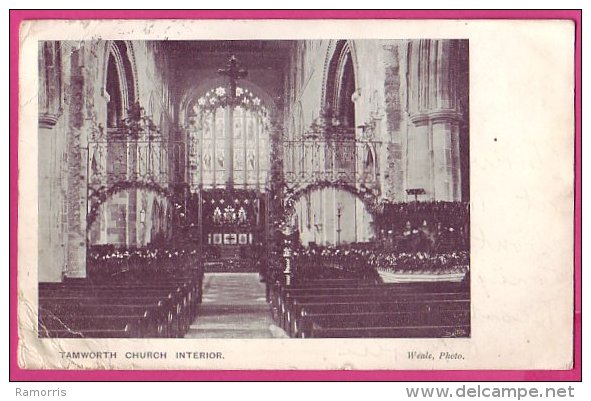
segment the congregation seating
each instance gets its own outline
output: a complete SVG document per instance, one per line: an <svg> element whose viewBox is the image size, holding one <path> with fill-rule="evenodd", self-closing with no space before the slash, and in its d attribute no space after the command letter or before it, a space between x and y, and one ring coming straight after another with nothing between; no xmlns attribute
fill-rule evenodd
<svg viewBox="0 0 591 401"><path fill-rule="evenodd" d="M97 274L93 277L85 279L73 279L60 283L39 283L39 305L38 328L40 337L91 338L182 338L197 315L197 308L202 298L203 269L197 266L185 255L175 257L171 258L169 269L156 269L136 271L118 271L115 275L112 266L107 266L108 274Z"/></svg>
<svg viewBox="0 0 591 401"><path fill-rule="evenodd" d="M427 202L384 203L382 211L376 225L376 233L383 244L400 252L433 251L439 252L464 251L469 250L469 202L461 202L425 201Z"/></svg>
<svg viewBox="0 0 591 401"><path fill-rule="evenodd" d="M464 337L469 335L470 315L469 287L464 283L427 283L387 284L351 279L333 279L331 280L309 280L290 286L276 284L271 296L275 320L291 337L304 338L340 337Z"/></svg>
<svg viewBox="0 0 591 401"><path fill-rule="evenodd" d="M406 253L377 247L370 244L351 244L341 247L315 247L297 249L294 253L293 272L289 282L276 277L273 283L268 284L274 321L291 337L300 338L417 337L466 337L470 335L470 312L469 257L466 251L455 251L443 253ZM458 272L466 274L463 281L430 281L420 280L403 283L384 283L378 271L402 272L419 276L424 273L435 274Z"/></svg>
<svg viewBox="0 0 591 401"><path fill-rule="evenodd" d="M469 326L446 326L392 327L372 327L350 328L325 328L314 325L314 338L427 338L460 337L466 337L469 332Z"/></svg>
<svg viewBox="0 0 591 401"><path fill-rule="evenodd" d="M459 231L469 220L469 202L463 202L425 201L421 202L385 203L383 212L379 223L381 227L388 229L403 229L407 223L414 227L422 225L425 222L431 225L441 224L445 227L452 227Z"/></svg>

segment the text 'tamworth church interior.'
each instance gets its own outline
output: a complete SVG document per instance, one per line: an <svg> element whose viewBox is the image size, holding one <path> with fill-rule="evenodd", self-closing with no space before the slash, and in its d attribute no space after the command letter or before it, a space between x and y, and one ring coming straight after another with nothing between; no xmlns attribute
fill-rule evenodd
<svg viewBox="0 0 591 401"><path fill-rule="evenodd" d="M470 335L469 256L469 160L468 41L461 40L411 40L187 41L45 41L39 43L39 327L40 337L184 337L188 338L357 337L464 337Z"/></svg>

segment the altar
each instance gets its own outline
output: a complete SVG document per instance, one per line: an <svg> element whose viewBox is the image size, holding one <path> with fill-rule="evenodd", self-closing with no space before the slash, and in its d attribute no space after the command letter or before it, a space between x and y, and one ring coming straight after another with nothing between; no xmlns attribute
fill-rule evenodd
<svg viewBox="0 0 591 401"><path fill-rule="evenodd" d="M239 189L213 189L202 192L200 198L201 205L200 210L202 225L202 234L200 239L206 266L217 266L212 270L235 271L258 271L261 263L266 260L266 245L267 223L265 195L253 190Z"/></svg>

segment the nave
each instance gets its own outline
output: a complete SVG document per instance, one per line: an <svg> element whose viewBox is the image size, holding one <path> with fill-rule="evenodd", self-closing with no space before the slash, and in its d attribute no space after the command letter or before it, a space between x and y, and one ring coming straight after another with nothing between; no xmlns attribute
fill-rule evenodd
<svg viewBox="0 0 591 401"><path fill-rule="evenodd" d="M197 316L184 338L275 338L287 337L284 331L279 328L272 319L271 309L267 302L265 284L260 282L258 273L206 273L204 277L202 302L198 308Z"/></svg>
<svg viewBox="0 0 591 401"><path fill-rule="evenodd" d="M137 338L173 337L180 338L263 338L387 337L391 338L434 337L464 337L470 334L470 297L469 276L465 273L460 281L419 280L387 283L368 262L376 255L368 251L354 253L350 251L319 255L307 253L294 258L294 273L281 278L273 269L262 273L203 272L194 254L179 252L169 254L146 270L146 259L127 266L127 271L116 275L58 283L39 284L39 336L44 337L77 338ZM163 267L154 272L154 266Z"/></svg>
<svg viewBox="0 0 591 401"><path fill-rule="evenodd" d="M470 335L470 209L468 69L468 43L464 40L336 40L125 41L121 40L43 41L39 48L39 128L38 337L97 338L173 338L466 337Z"/></svg>

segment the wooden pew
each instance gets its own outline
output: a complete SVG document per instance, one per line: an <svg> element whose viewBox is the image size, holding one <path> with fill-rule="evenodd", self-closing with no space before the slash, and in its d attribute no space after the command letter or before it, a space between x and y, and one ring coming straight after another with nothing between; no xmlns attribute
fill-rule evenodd
<svg viewBox="0 0 591 401"><path fill-rule="evenodd" d="M322 291L319 291L320 294L314 295L308 295L288 294L281 304L280 315L278 321L284 329L288 327L293 317L298 315L294 305L309 303L322 303L326 304L343 303L359 303L368 302L381 304L382 303L420 301L431 301L444 300L448 301L455 300L470 300L468 293L445 292L443 293L404 293L396 291L392 293L385 291L376 291L368 290L360 293L358 292L351 295L343 294L338 295L330 294L326 294Z"/></svg>
<svg viewBox="0 0 591 401"><path fill-rule="evenodd" d="M63 336L73 338L84 338L89 337L91 332L96 331L101 332L102 335L112 335L117 337L142 337L145 333L148 318L140 317L136 315L106 315L77 317L69 319L64 316L51 316L47 314L42 314L39 318L39 335L42 337L56 337Z"/></svg>
<svg viewBox="0 0 591 401"><path fill-rule="evenodd" d="M105 305L111 310L115 311L116 306L122 303L127 304L144 305L148 305L160 302L166 314L166 335L173 337L179 337L184 329L184 322L182 314L183 308L183 300L178 297L174 297L172 293L164 291L158 291L150 293L149 291L143 292L139 295L134 295L123 292L112 291L92 292L91 293L78 290L70 291L62 290L53 293L40 295L39 302L41 307L52 304L60 304L81 305L85 306L92 305Z"/></svg>
<svg viewBox="0 0 591 401"><path fill-rule="evenodd" d="M386 313L404 312L421 313L438 313L448 311L469 311L470 307L470 301L468 300L402 300L393 300L389 299L382 302L375 302L375 301L355 303L348 302L330 303L294 303L293 315L288 324L287 330L289 335L299 336L298 329L308 327L316 315L330 315L337 316L341 314Z"/></svg>
<svg viewBox="0 0 591 401"><path fill-rule="evenodd" d="M46 338L140 338L139 334L131 326L126 326L122 329L99 329L85 330L82 332L73 332L69 330L59 329L53 329L44 334L40 332L39 337Z"/></svg>
<svg viewBox="0 0 591 401"><path fill-rule="evenodd" d="M283 286L277 290L276 295L273 299L273 307L276 312L282 315L286 312L285 303L289 304L290 300L295 297L308 296L316 296L320 295L327 296L362 296L370 293L377 297L398 294L443 293L449 293L468 292L468 287L463 283L414 283L402 284L398 283L384 284L363 284L334 287L315 286L303 287L291 287Z"/></svg>
<svg viewBox="0 0 591 401"><path fill-rule="evenodd" d="M121 299L134 299L141 304L152 303L155 301L161 301L167 304L169 311L169 320L178 326L177 330L182 330L186 320L190 320L189 313L187 295L181 293L179 289L171 291L167 289L120 288L120 289L109 288L83 287L84 288L77 287L69 289L62 288L51 291L40 291L40 300L45 300L45 303L57 302L62 299L76 299L77 303L89 305L100 304L105 302L113 304L114 301Z"/></svg>
<svg viewBox="0 0 591 401"><path fill-rule="evenodd" d="M384 327L372 327L360 328L356 327L344 328L325 328L314 324L310 336L312 338L443 338L468 337L470 334L470 325L457 326L455 325L447 326L430 326Z"/></svg>
<svg viewBox="0 0 591 401"><path fill-rule="evenodd" d="M167 337L172 333L166 310L161 302L154 304L92 304L73 304L69 302L63 303L62 302L47 304L41 308L39 313L40 319L44 321L48 318L56 317L65 322L85 316L134 316L144 320L144 327L142 327L142 337L151 338Z"/></svg>
<svg viewBox="0 0 591 401"><path fill-rule="evenodd" d="M367 286L379 284L374 280L368 280L352 279L339 278L335 279L318 279L306 280L294 283L293 288L319 287L334 287L355 286L362 285Z"/></svg>
<svg viewBox="0 0 591 401"><path fill-rule="evenodd" d="M392 337L405 337L404 331L398 328L407 328L408 336L429 337L454 336L464 336L470 323L470 299L469 286L464 283L436 283L430 282L377 284L367 280L344 279L340 278L304 281L291 286L275 286L272 299L274 315L280 326L290 334L301 338L330 336L343 337L357 329L362 331L351 335L355 337L379 336ZM450 332L450 327L459 329Z"/></svg>
<svg viewBox="0 0 591 401"><path fill-rule="evenodd" d="M86 337L182 337L197 314L197 306L201 302L203 273L201 269L193 269L179 274L151 274L141 277L136 274L121 274L115 279L103 279L97 282L89 279L76 279L61 283L39 283L39 336L57 336L74 337L82 335Z"/></svg>
<svg viewBox="0 0 591 401"><path fill-rule="evenodd" d="M128 283L98 284L90 282L78 282L62 284L40 286L40 296L44 296L48 294L55 294L64 291L71 294L77 291L82 299L84 297L101 296L107 293L116 294L119 292L127 292L131 294L152 294L158 291L167 291L173 288L176 293L172 298L179 298L183 301L175 305L177 309L174 315L180 316L182 320L182 324L181 331L185 331L196 316L197 306L202 297L201 291L202 283L202 277L195 277L190 281L176 279L170 282L162 282L158 284L139 284L135 282Z"/></svg>
<svg viewBox="0 0 591 401"><path fill-rule="evenodd" d="M427 311L381 312L350 313L332 314L321 313L309 314L303 317L299 321L299 325L296 325L294 335L301 338L307 338L313 335L314 327L327 329L328 328L357 328L366 329L372 327L392 327L392 328L413 326L420 327L427 326L431 327L440 326L464 326L470 324L470 310L455 310L453 311Z"/></svg>

